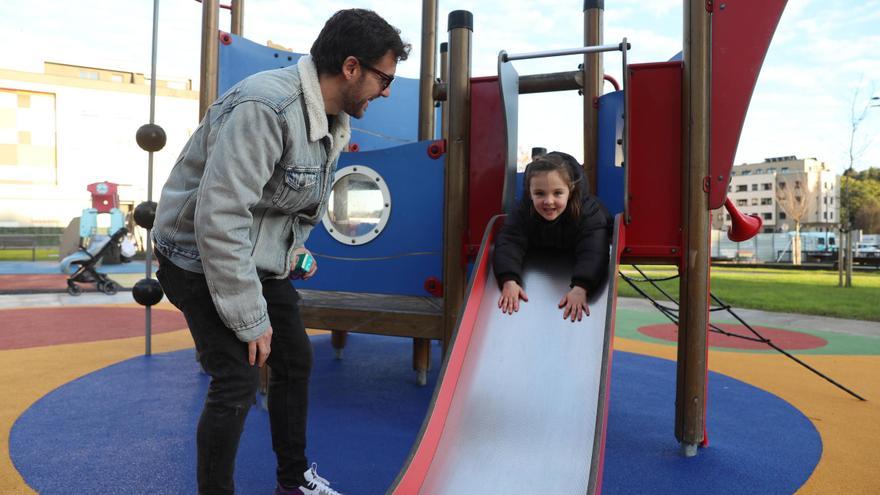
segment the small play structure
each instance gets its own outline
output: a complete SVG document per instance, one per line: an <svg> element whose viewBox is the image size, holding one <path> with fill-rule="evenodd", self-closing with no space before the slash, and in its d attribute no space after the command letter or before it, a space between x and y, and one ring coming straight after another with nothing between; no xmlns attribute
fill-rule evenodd
<svg viewBox="0 0 880 495"><path fill-rule="evenodd" d="M91 207L84 209L79 220L79 244L78 249L60 261L60 270L69 276L67 280L67 291L70 295L79 296L83 290L78 284L95 284L98 291L111 295L117 293L120 287L118 283L109 278L106 274L98 271L98 266L111 249L117 249L128 230L124 227L125 217L119 206L118 185L111 182L98 182L87 185L87 189L91 195ZM98 214L109 216L108 235L98 234Z"/></svg>

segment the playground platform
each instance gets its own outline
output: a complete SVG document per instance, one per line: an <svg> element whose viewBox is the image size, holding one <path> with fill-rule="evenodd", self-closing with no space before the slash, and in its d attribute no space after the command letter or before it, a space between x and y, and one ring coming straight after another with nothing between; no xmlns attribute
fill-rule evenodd
<svg viewBox="0 0 880 495"><path fill-rule="evenodd" d="M645 301L621 298L618 303L603 488L603 493L877 493L880 459L880 323L743 310L738 313L792 354L866 397L868 402L860 402L776 352L728 338L711 339L708 414L709 445L691 459L681 457L673 433L675 377L675 328ZM75 298L61 293L0 295L0 376L0 493L195 493L194 431L207 381L193 359L192 343L181 315L164 301L153 309L152 356L144 357L144 309L131 301L130 292L113 295L87 294ZM335 359L328 334L314 331L315 362L311 390L308 454L339 490L347 494L381 494L392 484L417 435L438 377L440 348L436 345L427 388L417 386L411 368L410 339L350 334L344 361ZM270 448L267 413L257 403L250 413L240 449L236 475L238 493L268 493L274 485L274 457ZM535 467L552 476L562 475L535 458ZM735 321L721 320L726 329L736 330Z"/></svg>

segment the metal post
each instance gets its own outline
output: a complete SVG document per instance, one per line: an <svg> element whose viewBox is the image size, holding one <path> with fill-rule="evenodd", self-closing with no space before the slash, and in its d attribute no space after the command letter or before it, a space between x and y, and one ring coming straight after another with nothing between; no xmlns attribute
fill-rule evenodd
<svg viewBox="0 0 880 495"><path fill-rule="evenodd" d="M711 78L711 17L704 0L689 0L685 3L684 29L683 123L684 154L682 179L683 195L684 256L681 261L680 308L677 373L675 434L686 457L696 455L697 447L704 439L704 431L707 360L709 268L709 239L710 219L708 192L703 186L709 175L709 165Z"/></svg>
<svg viewBox="0 0 880 495"><path fill-rule="evenodd" d="M240 36L244 35L243 34L244 0L232 0L231 5L231 23L230 27L231 33Z"/></svg>
<svg viewBox="0 0 880 495"><path fill-rule="evenodd" d="M459 10L448 13L449 42L449 74L447 103L449 115L446 162L445 189L444 250L444 344L448 348L462 304L466 283L466 263L463 244L467 226L468 172L470 109L471 43L473 24L473 17L470 11Z"/></svg>
<svg viewBox="0 0 880 495"><path fill-rule="evenodd" d="M419 111L418 138L421 141L434 139L435 109L434 105L433 90L435 75L435 63L437 20L437 0L422 0L422 42L419 93ZM415 338L413 342L413 367L418 373L417 381L421 385L425 385L427 381L427 373L430 363L430 339Z"/></svg>
<svg viewBox="0 0 880 495"><path fill-rule="evenodd" d="M604 73L602 53L591 53L584 56L583 75L583 98L584 167L586 176L589 181L590 192L595 193L597 189L597 173L598 129L598 108L596 104L602 92ZM603 42L603 26L604 0L584 0L584 46L600 46Z"/></svg>
<svg viewBox="0 0 880 495"><path fill-rule="evenodd" d="M159 0L154 0L151 63L149 124L155 124L155 104L157 88L157 58L158 36ZM152 246L150 229L147 230L145 249L145 278L148 279L152 278ZM151 306L145 305L145 356L151 356ZM147 194L147 202L152 201L154 152L150 151L148 154L148 171Z"/></svg>
<svg viewBox="0 0 880 495"><path fill-rule="evenodd" d="M218 0L202 0L202 26L201 49L200 82L199 119L203 118L208 108L217 99L217 75L219 52L218 44L219 16Z"/></svg>
<svg viewBox="0 0 880 495"><path fill-rule="evenodd" d="M435 134L434 126L435 118L433 91L436 70L437 28L437 0L422 0L422 37L419 95L419 115L418 132L419 140L429 140L434 138Z"/></svg>
<svg viewBox="0 0 880 495"><path fill-rule="evenodd" d="M448 53L448 42L444 42L440 44L440 79L442 84L445 85L448 83L449 72ZM445 94L440 105L441 111L441 138L445 140L448 136L448 106Z"/></svg>

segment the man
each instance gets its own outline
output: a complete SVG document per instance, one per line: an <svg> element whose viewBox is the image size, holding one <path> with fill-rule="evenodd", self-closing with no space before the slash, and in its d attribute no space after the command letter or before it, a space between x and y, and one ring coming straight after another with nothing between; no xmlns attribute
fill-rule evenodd
<svg viewBox="0 0 880 495"><path fill-rule="evenodd" d="M297 306L298 297L287 277L311 230L324 214L338 157L350 140L349 117L361 118L373 99L388 96L398 61L407 59L410 47L401 40L399 31L371 10L353 9L336 12L327 22L309 52L295 66L256 74L235 85L213 104L183 150L162 191L153 232L160 268L157 275L170 301L184 313L204 370L212 377L197 431L198 464L197 473L199 493L234 493L233 469L240 436L259 384L259 366L271 365L268 402L273 448L278 459L276 494L336 494L308 463L305 455L306 437L307 390L313 355ZM316 265L304 277L313 276Z"/></svg>

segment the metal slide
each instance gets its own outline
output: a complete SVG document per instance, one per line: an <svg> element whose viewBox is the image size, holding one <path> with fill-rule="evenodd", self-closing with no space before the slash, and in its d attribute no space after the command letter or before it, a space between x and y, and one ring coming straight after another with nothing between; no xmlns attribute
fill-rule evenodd
<svg viewBox="0 0 880 495"><path fill-rule="evenodd" d="M622 230L617 216L608 282L600 293L589 297L590 316L579 322L564 321L556 304L570 287L570 260L533 259L527 260L523 283L529 298L513 316L502 314L496 303L501 295L491 269L491 247L501 222L497 216L487 227L461 318L427 418L409 458L389 492L397 495L522 493L591 494L600 492L616 294L616 274Z"/></svg>

